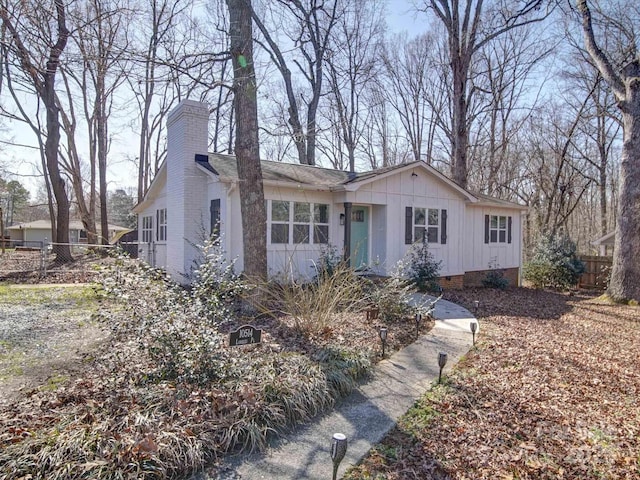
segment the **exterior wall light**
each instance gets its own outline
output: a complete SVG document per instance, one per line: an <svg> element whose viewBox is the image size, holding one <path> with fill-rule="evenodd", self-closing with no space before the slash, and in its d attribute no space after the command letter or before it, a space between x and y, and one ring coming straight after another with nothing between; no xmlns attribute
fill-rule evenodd
<svg viewBox="0 0 640 480"><path fill-rule="evenodd" d="M341 226L344 226L345 224L345 214L343 213L342 212L339 216L339 222Z"/></svg>

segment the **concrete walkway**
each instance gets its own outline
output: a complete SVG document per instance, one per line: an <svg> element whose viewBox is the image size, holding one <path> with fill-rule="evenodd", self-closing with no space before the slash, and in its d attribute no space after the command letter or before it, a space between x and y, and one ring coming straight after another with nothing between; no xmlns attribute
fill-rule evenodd
<svg viewBox="0 0 640 480"><path fill-rule="evenodd" d="M405 412L437 381L439 370L437 359L440 351L449 354L445 373L472 347L471 322L476 322L475 317L467 310L448 301L439 300L434 308L435 326L429 333L377 365L371 379L338 404L332 411L291 432L271 445L267 452L261 454L241 455L231 458L220 472L196 475L192 480L229 479L254 480L263 479L294 480L311 479L323 480L332 478L332 466L330 451L332 435L337 432L345 434L348 440L347 453L339 468L338 478L351 466L357 464L368 452L373 445L379 442ZM413 298L414 304L424 304L434 298L416 294Z"/></svg>

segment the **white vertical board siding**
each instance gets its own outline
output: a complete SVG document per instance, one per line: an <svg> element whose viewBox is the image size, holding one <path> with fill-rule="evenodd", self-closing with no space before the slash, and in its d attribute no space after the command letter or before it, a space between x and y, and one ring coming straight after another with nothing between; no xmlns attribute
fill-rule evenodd
<svg viewBox="0 0 640 480"><path fill-rule="evenodd" d="M372 232L372 252L382 244L385 252L384 273L389 274L397 262L403 259L411 246L405 244L405 207L412 207L447 209L447 244L435 243L429 244L429 248L436 261L442 261L442 267L440 272L441 276L456 275L464 273L462 257L463 244L461 230L464 223L465 199L447 184L417 168L413 171L406 171L374 181L355 192L355 203L366 204L368 199L373 205L386 205L385 212L386 231L374 222Z"/></svg>
<svg viewBox="0 0 640 480"><path fill-rule="evenodd" d="M267 262L269 275L289 279L293 278L307 280L316 275L316 265L323 249L334 246L342 253L344 229L339 226L339 214L345 210L339 205L334 204L332 194L328 192L291 188L277 187L265 185L265 200L267 200ZM303 244L270 244L270 224L271 214L268 200L329 204L329 245Z"/></svg>
<svg viewBox="0 0 640 480"><path fill-rule="evenodd" d="M470 206L467 210L465 227L469 231L469 235L463 235L464 245L464 267L466 271L487 270L494 261L497 263L498 268L516 268L521 266L521 244L522 240L521 231L521 210L483 206ZM511 243L484 243L485 235L485 215L498 215L512 218L511 237Z"/></svg>
<svg viewBox="0 0 640 480"><path fill-rule="evenodd" d="M388 239L387 234L387 224L388 218L386 205L373 205L371 209L371 223L370 230L373 241L369 242L371 251L370 262L372 270L377 274L383 275L387 275L387 243Z"/></svg>

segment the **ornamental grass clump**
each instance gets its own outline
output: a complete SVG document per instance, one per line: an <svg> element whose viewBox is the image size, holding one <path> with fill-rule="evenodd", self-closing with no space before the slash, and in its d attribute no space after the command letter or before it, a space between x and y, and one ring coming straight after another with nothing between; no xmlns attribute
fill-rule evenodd
<svg viewBox="0 0 640 480"><path fill-rule="evenodd" d="M290 316L293 320L293 326L297 331L306 336L311 336L319 334L331 328L337 313L349 311L353 312L362 310L369 302L367 297L366 282L354 274L353 270L344 263L336 264L330 273L326 272L318 276L315 282L291 281L284 283L269 282L261 286L262 296L265 300L261 307L262 313L277 317L283 315Z"/></svg>

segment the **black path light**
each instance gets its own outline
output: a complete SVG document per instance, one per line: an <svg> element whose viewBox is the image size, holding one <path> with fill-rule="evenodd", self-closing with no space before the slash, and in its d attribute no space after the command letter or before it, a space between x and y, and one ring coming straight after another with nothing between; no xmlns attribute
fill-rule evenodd
<svg viewBox="0 0 640 480"><path fill-rule="evenodd" d="M386 327L380 327L379 331L379 335L381 340L382 346L382 357L386 356L385 355L385 349L387 337L388 332Z"/></svg>
<svg viewBox="0 0 640 480"><path fill-rule="evenodd" d="M448 357L447 353L441 352L440 352L438 356L438 364L440 369L439 373L438 384L442 383L441 382L443 368L444 368L447 362Z"/></svg>
<svg viewBox="0 0 640 480"><path fill-rule="evenodd" d="M475 345L475 336L477 331L478 325L477 321L473 321L471 322L470 323L470 329L472 333L473 339L473 345Z"/></svg>
<svg viewBox="0 0 640 480"><path fill-rule="evenodd" d="M332 438L331 456L333 463L333 480L337 480L337 473L339 465L345 456L348 444L347 439L345 435L341 433L335 433Z"/></svg>
<svg viewBox="0 0 640 480"><path fill-rule="evenodd" d="M416 330L416 338L420 337L419 336L419 331L420 325L422 318L422 314L418 312L415 316Z"/></svg>
<svg viewBox="0 0 640 480"><path fill-rule="evenodd" d="M479 300L475 300L474 303L474 314L477 316L479 308L480 303Z"/></svg>

